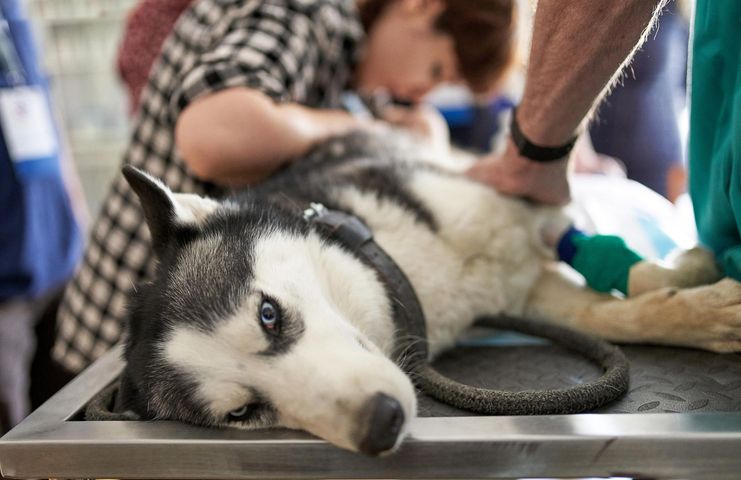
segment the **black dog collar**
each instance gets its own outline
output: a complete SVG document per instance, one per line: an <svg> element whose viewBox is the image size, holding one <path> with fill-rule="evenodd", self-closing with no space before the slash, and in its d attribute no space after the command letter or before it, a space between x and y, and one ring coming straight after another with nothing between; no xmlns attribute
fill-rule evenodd
<svg viewBox="0 0 741 480"><path fill-rule="evenodd" d="M374 240L370 230L358 217L336 210L330 210L318 203L312 203L303 213L304 219L314 224L326 238L336 239L353 252L377 272L392 301L393 317L397 331L404 332L402 336L397 337L393 359L398 363L402 360L407 371L413 371L419 363L427 362L428 352L425 318L421 306L414 290L406 276L398 266Z"/></svg>

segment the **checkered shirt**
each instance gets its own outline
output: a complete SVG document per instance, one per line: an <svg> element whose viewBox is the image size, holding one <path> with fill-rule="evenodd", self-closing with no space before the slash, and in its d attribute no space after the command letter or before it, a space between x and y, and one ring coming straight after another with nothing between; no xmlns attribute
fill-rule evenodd
<svg viewBox="0 0 741 480"><path fill-rule="evenodd" d="M228 87L248 87L259 90L279 102L295 102L314 107L339 107L341 92L346 88L362 42L363 32L353 0L198 0L181 16L150 74L123 163L136 166L159 178L174 191L218 196L225 193L214 185L202 182L187 168L175 149L174 130L179 113L196 98ZM149 235L138 200L120 173L114 181L93 228L83 261L66 291L58 316L58 333L53 352L54 358L72 372L78 372L102 354L119 340L126 311L127 293L137 284L154 276L154 264Z"/></svg>

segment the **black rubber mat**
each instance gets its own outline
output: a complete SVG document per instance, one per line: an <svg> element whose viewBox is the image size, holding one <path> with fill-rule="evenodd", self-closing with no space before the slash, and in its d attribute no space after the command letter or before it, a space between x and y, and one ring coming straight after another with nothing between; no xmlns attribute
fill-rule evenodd
<svg viewBox="0 0 741 480"><path fill-rule="evenodd" d="M699 350L667 347L624 345L622 349L630 361L630 391L620 399L595 411L595 413L643 413L705 411L724 412L741 411L741 354L715 354ZM561 388L595 379L600 373L598 368L579 356L561 348L527 337L504 334L505 338L491 337L493 341L478 333L478 340L469 340L461 346L442 355L434 364L441 373L456 380L476 386L517 391L531 389ZM473 414L440 403L423 395L419 397L419 416L464 416Z"/></svg>

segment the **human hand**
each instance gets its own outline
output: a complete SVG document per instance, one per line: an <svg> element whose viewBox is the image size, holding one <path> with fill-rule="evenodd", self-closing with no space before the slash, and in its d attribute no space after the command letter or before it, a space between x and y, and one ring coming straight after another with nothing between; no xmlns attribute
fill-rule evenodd
<svg viewBox="0 0 741 480"><path fill-rule="evenodd" d="M520 156L516 148L510 139L504 152L500 155L490 154L483 157L465 172L473 180L489 185L502 193L525 198L537 203L552 205L563 205L569 202L571 198L570 189L567 177L568 163L568 157L557 161L545 163L539 163Z"/></svg>

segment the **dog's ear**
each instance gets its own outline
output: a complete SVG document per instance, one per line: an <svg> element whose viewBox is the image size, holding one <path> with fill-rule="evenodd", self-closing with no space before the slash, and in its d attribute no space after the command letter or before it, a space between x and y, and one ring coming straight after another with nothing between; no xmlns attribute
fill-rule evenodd
<svg viewBox="0 0 741 480"><path fill-rule="evenodd" d="M152 239L153 248L158 255L162 253L178 225L197 227L203 223L209 214L219 207L219 202L193 194L175 194L159 180L134 167L127 165L122 168L124 176L133 190L138 195Z"/></svg>

